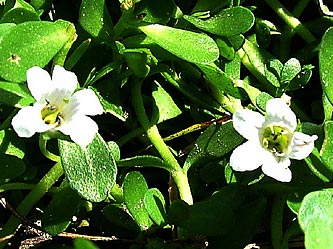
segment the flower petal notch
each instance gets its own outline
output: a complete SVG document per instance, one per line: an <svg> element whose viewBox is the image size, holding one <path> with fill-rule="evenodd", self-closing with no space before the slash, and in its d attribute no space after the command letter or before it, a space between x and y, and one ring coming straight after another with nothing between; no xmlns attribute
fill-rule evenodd
<svg viewBox="0 0 333 249"><path fill-rule="evenodd" d="M24 107L16 114L12 120L12 125L19 137L30 137L37 133L59 131L68 136L77 144L84 148L92 141L98 131L98 125L87 115L91 116L98 115L103 113L103 108L94 92L90 89L85 89L74 92L77 86L77 78L75 74L56 64L53 71L52 77L43 69L36 66L27 70L27 85L32 95L36 101L32 106Z"/></svg>
<svg viewBox="0 0 333 249"><path fill-rule="evenodd" d="M236 131L246 138L248 141L236 148L233 152L230 158L230 165L234 171L248 171L257 169L261 166L264 174L282 182L290 182L292 178L292 174L289 168L291 159L301 160L307 157L312 151L314 147L314 142L317 138L317 135L310 136L306 134L295 131L297 123L296 116L287 104L282 99L276 98L268 101L266 105L266 115L264 116L256 112L249 110L241 110L234 113L233 118L233 125Z"/></svg>

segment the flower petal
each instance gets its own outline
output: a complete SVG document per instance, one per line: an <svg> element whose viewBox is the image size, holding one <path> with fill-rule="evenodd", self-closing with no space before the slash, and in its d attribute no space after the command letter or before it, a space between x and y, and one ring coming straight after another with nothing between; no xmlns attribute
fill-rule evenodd
<svg viewBox="0 0 333 249"><path fill-rule="evenodd" d="M290 182L292 178L292 174L289 168L290 164L290 162L289 158L285 158L280 160L282 161L277 161L273 155L271 153L270 157L266 157L265 161L262 167L262 171L263 171L265 175L269 176L279 181L284 182Z"/></svg>
<svg viewBox="0 0 333 249"><path fill-rule="evenodd" d="M279 98L275 98L268 101L266 105L266 113L267 119L266 123L270 124L272 123L276 123L284 127L284 126L290 130L290 131L294 131L296 127L297 123L296 117L292 110L290 108L283 100Z"/></svg>
<svg viewBox="0 0 333 249"><path fill-rule="evenodd" d="M33 67L27 70L27 84L30 91L33 97L34 97L36 101L40 101L44 94L48 92L52 85L51 78L48 72L41 68L36 66Z"/></svg>
<svg viewBox="0 0 333 249"><path fill-rule="evenodd" d="M316 135L310 136L306 134L299 132L294 132L293 141L292 139L291 147L291 151L289 155L290 158L294 159L301 160L307 157L312 151L314 147L314 141L318 138Z"/></svg>
<svg viewBox="0 0 333 249"><path fill-rule="evenodd" d="M52 75L52 81L54 85L53 86L54 88L65 89L71 93L72 94L76 88L78 82L77 77L75 74L75 73L68 71L62 67L58 65L55 65Z"/></svg>
<svg viewBox="0 0 333 249"><path fill-rule="evenodd" d="M243 144L237 147L233 152L230 158L230 165L234 171L249 171L254 170L261 166L263 163L263 158L265 157L266 151L257 143L252 141L248 141Z"/></svg>
<svg viewBox="0 0 333 249"><path fill-rule="evenodd" d="M78 113L86 115L98 115L103 113L103 108L99 100L93 90L89 89L84 89L79 91L75 92L71 99L69 104L66 106L67 112L70 111L72 116Z"/></svg>
<svg viewBox="0 0 333 249"><path fill-rule="evenodd" d="M260 113L245 109L243 110L237 111L233 116L233 125L236 131L242 135L244 137L249 140L259 140L259 128L261 128L265 120L263 115L260 114Z"/></svg>
<svg viewBox="0 0 333 249"><path fill-rule="evenodd" d="M50 127L44 123L42 119L41 118L41 106L37 105L33 105L35 106L30 106L22 108L14 117L11 122L14 129L18 136L23 137L29 137L33 136L36 132L43 132L50 129Z"/></svg>
<svg viewBox="0 0 333 249"><path fill-rule="evenodd" d="M93 140L95 136L98 131L98 127L95 121L88 117L83 115L75 115L69 120L65 123L60 126L57 129L66 135L69 135L73 141L79 145L83 148L84 148Z"/></svg>

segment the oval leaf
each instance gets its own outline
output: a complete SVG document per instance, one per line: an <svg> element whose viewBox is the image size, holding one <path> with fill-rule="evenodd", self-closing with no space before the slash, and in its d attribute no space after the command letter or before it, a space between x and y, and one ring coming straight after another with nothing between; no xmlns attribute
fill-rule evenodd
<svg viewBox="0 0 333 249"><path fill-rule="evenodd" d="M162 194L158 189L154 188L153 189L149 189L146 193L144 197L144 203L145 207L149 214L151 218L157 225L162 227L166 222L166 221L165 200Z"/></svg>
<svg viewBox="0 0 333 249"><path fill-rule="evenodd" d="M326 249L333 248L333 207L333 189L324 190L312 192L305 196L300 208L298 216L300 226L304 232L305 236L305 247L308 249L315 249L319 248Z"/></svg>
<svg viewBox="0 0 333 249"><path fill-rule="evenodd" d="M57 53L64 45L70 37L69 29L74 29L74 27L71 23L60 20L53 23L44 21L32 21L23 23L11 28L9 32L4 36L0 44L0 77L13 82L22 82L26 80L26 72L30 67L35 66L44 67Z"/></svg>
<svg viewBox="0 0 333 249"><path fill-rule="evenodd" d="M206 35L180 29L173 28L157 24L142 26L138 28L153 40L156 44L173 54L182 59L193 63L206 64L214 61L218 58L219 54L219 50L216 44L213 39Z"/></svg>
<svg viewBox="0 0 333 249"><path fill-rule="evenodd" d="M98 133L93 141L88 145L86 149L83 149L75 143L63 140L59 140L59 148L61 159L65 174L72 188L78 192L82 197L93 202L100 202L107 198L109 190L110 190L115 182L117 170L115 161L111 152L108 146Z"/></svg>
<svg viewBox="0 0 333 249"><path fill-rule="evenodd" d="M332 44L333 36L333 27L330 27L325 33L322 38L319 51L319 68L321 81L323 89L328 98L331 103L333 103L333 69L332 71L333 65L333 42Z"/></svg>
<svg viewBox="0 0 333 249"><path fill-rule="evenodd" d="M138 172L129 172L125 177L123 187L123 191L125 203L130 213L138 224L142 230L147 230L152 224L152 222L147 211L144 206L144 199L145 195L148 190L147 184L143 176Z"/></svg>
<svg viewBox="0 0 333 249"><path fill-rule="evenodd" d="M191 16L184 15L184 19L186 20L198 28L199 28L210 33L222 36L232 36L242 34L249 30L253 26L254 22L254 15L249 9L239 6L234 7L222 10L219 14L205 20L202 20L198 18Z"/></svg>

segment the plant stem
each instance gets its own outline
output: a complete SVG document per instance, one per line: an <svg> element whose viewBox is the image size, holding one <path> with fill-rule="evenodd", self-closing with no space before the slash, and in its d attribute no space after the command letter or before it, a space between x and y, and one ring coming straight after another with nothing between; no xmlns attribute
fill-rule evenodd
<svg viewBox="0 0 333 249"><path fill-rule="evenodd" d="M39 138L39 145L40 149L44 156L51 160L55 162L59 162L60 161L60 157L48 151L47 148L46 143L47 145L47 140L45 139L44 138L42 134L41 134Z"/></svg>
<svg viewBox="0 0 333 249"><path fill-rule="evenodd" d="M144 107L141 91L142 80L132 82L132 89L133 105L139 121L142 126L146 132L148 137L159 153L165 162L170 165L172 169L170 172L178 188L180 198L189 204L193 204L193 200L187 176L165 143L158 130L157 125L151 124L146 114Z"/></svg>
<svg viewBox="0 0 333 249"><path fill-rule="evenodd" d="M24 216L28 215L30 211L36 204L46 193L51 187L63 174L63 170L62 166L60 162L59 162L54 165L40 181L24 199L19 205L16 210L20 215ZM8 236L14 233L17 227L20 223L20 221L17 217L11 216L8 221L0 232L0 237ZM7 243L6 241L0 244L0 248L4 248Z"/></svg>
<svg viewBox="0 0 333 249"><path fill-rule="evenodd" d="M274 198L272 206L271 221L271 236L272 244L274 249L281 249L282 243L283 234L282 227L283 213L284 205L286 200L285 195L276 195Z"/></svg>
<svg viewBox="0 0 333 249"><path fill-rule="evenodd" d="M316 39L308 29L294 16L277 0L266 0L266 2L280 17L284 22L293 29L308 43L315 41Z"/></svg>

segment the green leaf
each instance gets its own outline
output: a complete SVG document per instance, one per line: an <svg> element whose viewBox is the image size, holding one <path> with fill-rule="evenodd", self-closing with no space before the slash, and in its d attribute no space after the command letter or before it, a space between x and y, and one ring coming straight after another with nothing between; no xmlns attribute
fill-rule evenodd
<svg viewBox="0 0 333 249"><path fill-rule="evenodd" d="M59 192L56 193L49 204L46 208L43 213L42 220L42 226L44 230L52 235L56 235L66 230L66 228L71 224L72 218L76 211L78 207L81 200L77 193L74 192L70 187L67 181L64 181L61 186Z"/></svg>
<svg viewBox="0 0 333 249"><path fill-rule="evenodd" d="M184 19L186 20L198 28L199 28L210 33L222 36L232 36L245 33L253 26L254 22L254 15L249 9L239 6L234 7L222 10L221 12L214 16L206 20L202 20L198 18L191 16L183 15Z"/></svg>
<svg viewBox="0 0 333 249"><path fill-rule="evenodd" d="M332 44L333 36L333 27L330 27L325 33L322 38L319 51L319 70L322 87L324 92L328 98L331 103L333 103L333 69L332 71L333 65L333 42Z"/></svg>
<svg viewBox="0 0 333 249"><path fill-rule="evenodd" d="M213 124L208 127L200 136L195 143L193 148L189 154L185 162L184 167L186 171L191 167L195 166L199 164L204 164L209 161L220 158L232 150L243 141L243 137L234 130L232 122L228 122L224 124Z"/></svg>
<svg viewBox="0 0 333 249"><path fill-rule="evenodd" d="M16 25L13 23L1 23L0 26L0 43L1 43L4 36L13 29Z"/></svg>
<svg viewBox="0 0 333 249"><path fill-rule="evenodd" d="M242 47L239 51L239 54L245 67L262 83L263 87L267 89L270 93L275 92L275 88L279 86L279 79L276 74L276 70L272 71L270 69L271 67L269 63L273 60L277 60L265 50L261 49L250 41L245 39L245 41Z"/></svg>
<svg viewBox="0 0 333 249"><path fill-rule="evenodd" d="M299 223L305 235L305 247L308 249L328 249L333 248L333 206L333 189L326 189L324 190L312 192L305 196L300 208L298 216Z"/></svg>
<svg viewBox="0 0 333 249"><path fill-rule="evenodd" d="M80 25L91 35L96 38L97 37L101 39L109 41L113 35L113 26L112 21L105 4L105 0L97 0L93 1L89 0L83 0L80 7L79 20Z"/></svg>
<svg viewBox="0 0 333 249"><path fill-rule="evenodd" d="M24 161L20 159L15 156L10 155L6 154L0 153L0 172L1 172L0 176L0 180L11 179L21 175L25 170L26 167Z"/></svg>
<svg viewBox="0 0 333 249"><path fill-rule="evenodd" d="M132 70L135 75L139 77L144 78L149 74L150 70L150 62L152 54L151 53L148 49L140 48L138 49L126 49L124 52L124 57L127 63L128 67Z"/></svg>
<svg viewBox="0 0 333 249"><path fill-rule="evenodd" d="M117 161L117 165L121 167L121 166L126 167L158 167L163 169L172 170L172 169L169 164L166 163L161 159L160 158L148 155L144 155L140 156L137 156L129 158L124 159Z"/></svg>
<svg viewBox="0 0 333 249"><path fill-rule="evenodd" d="M25 22L14 27L4 36L0 44L0 77L13 82L21 82L26 81L26 70L34 66L44 67L61 49L70 37L70 30L74 29L74 25L68 22L61 20L55 22L35 21Z"/></svg>
<svg viewBox="0 0 333 249"><path fill-rule="evenodd" d="M110 190L115 182L116 178L117 170L116 164L112 154L108 146L99 134L97 134L93 141L88 145L86 149L83 149L75 143L63 140L59 140L59 149L62 163L67 180L68 179L70 186L80 194L84 198L93 202L100 202L106 199Z"/></svg>
<svg viewBox="0 0 333 249"><path fill-rule="evenodd" d="M93 90L98 98L104 110L104 112L109 113L111 114L117 118L122 121L126 121L127 117L128 119L128 114L124 111L123 111L122 107L115 104L111 102L113 100L109 100L110 98L107 94L107 96L102 95L98 90L97 88L93 87L90 86L89 88Z"/></svg>
<svg viewBox="0 0 333 249"><path fill-rule="evenodd" d="M286 84L290 82L292 80L301 72L301 65L299 61L295 58L291 58L284 64L281 73L281 84Z"/></svg>
<svg viewBox="0 0 333 249"><path fill-rule="evenodd" d="M88 249L98 249L100 248L91 241L83 238L76 238L73 243L74 245L74 249L83 249L81 248Z"/></svg>
<svg viewBox="0 0 333 249"><path fill-rule="evenodd" d="M0 21L2 23L13 23L17 24L29 21L40 21L39 15L38 15L36 11L27 9L26 8L18 7L19 8L14 8L10 10L4 14Z"/></svg>
<svg viewBox="0 0 333 249"><path fill-rule="evenodd" d="M170 27L157 24L150 25L137 27L153 40L156 44L173 54L182 59L194 63L203 64L207 64L216 60L219 55L219 51L217 46L213 39L206 35L185 30Z"/></svg>
<svg viewBox="0 0 333 249"><path fill-rule="evenodd" d="M19 138L15 132L9 129L5 129L0 131L0 153L3 153L17 157L22 160L25 155L25 145L23 141Z"/></svg>
<svg viewBox="0 0 333 249"><path fill-rule="evenodd" d="M108 143L107 141L107 144L109 148L111 153L112 153L113 157L115 160L116 161L120 160L120 149L117 143L113 141L109 141Z"/></svg>
<svg viewBox="0 0 333 249"><path fill-rule="evenodd" d="M20 83L8 82L0 81L0 102L7 105L16 107L21 108L28 106L33 103L35 102L35 100L31 95L26 85L27 84Z"/></svg>
<svg viewBox="0 0 333 249"><path fill-rule="evenodd" d="M143 231L148 229L152 224L149 214L145 208L144 203L144 199L145 195L148 190L147 184L143 176L138 172L129 172L125 177L123 185L123 191L125 203L130 213L140 227Z"/></svg>
<svg viewBox="0 0 333 249"><path fill-rule="evenodd" d="M215 41L219 49L220 55L229 60L232 60L234 58L235 52L234 48L233 48L228 39L221 37L223 38L216 38Z"/></svg>
<svg viewBox="0 0 333 249"><path fill-rule="evenodd" d="M163 88L157 81L154 81L152 93L152 95L155 101L155 103L157 107L158 123L174 118L181 114L182 112L175 103L172 98Z"/></svg>
<svg viewBox="0 0 333 249"><path fill-rule="evenodd" d="M233 80L229 78L229 76L218 67L213 64L209 65L197 65L202 71L207 79L220 90L225 94L229 94L234 97L239 98L243 98L242 96L241 89L234 86Z"/></svg>
<svg viewBox="0 0 333 249"><path fill-rule="evenodd" d="M310 81L312 74L312 70L313 66L309 65L305 65L299 73L293 78L288 86L287 86L286 90L288 91L292 91L300 89L300 88L304 88L306 84Z"/></svg>
<svg viewBox="0 0 333 249"><path fill-rule="evenodd" d="M112 224L111 227L118 231L120 233L125 230L130 232L130 234L134 235L140 231L140 229L136 222L133 219L129 213L123 208L122 204L112 204L105 206L103 209L103 215L107 220L107 222Z"/></svg>
<svg viewBox="0 0 333 249"><path fill-rule="evenodd" d="M175 9L175 4L173 0L154 1L148 0L142 0L135 4L135 8L133 13L136 18L140 21L143 21L147 23L156 23L163 24L167 23L170 19L171 15L174 13Z"/></svg>
<svg viewBox="0 0 333 249"><path fill-rule="evenodd" d="M324 163L329 169L333 174L333 153L332 155L333 147L333 121L327 121L326 123L325 121L324 128L325 136L322 147L320 153L321 154L321 158Z"/></svg>
<svg viewBox="0 0 333 249"><path fill-rule="evenodd" d="M152 188L154 189L150 189L145 193L144 200L144 205L151 218L154 222L156 224L161 227L165 224L166 224L166 217L165 202L164 198L162 194L157 188Z"/></svg>

